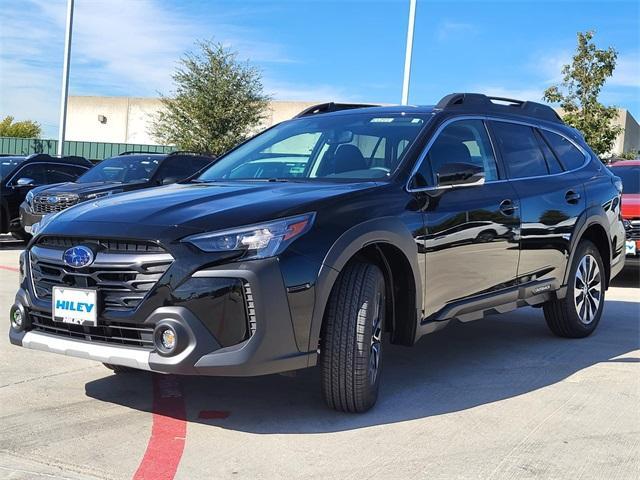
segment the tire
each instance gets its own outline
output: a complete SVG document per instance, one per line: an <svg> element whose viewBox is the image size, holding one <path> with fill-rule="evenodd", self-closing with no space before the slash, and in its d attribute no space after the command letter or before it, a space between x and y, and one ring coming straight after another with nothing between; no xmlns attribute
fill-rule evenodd
<svg viewBox="0 0 640 480"><path fill-rule="evenodd" d="M129 373L138 371L139 370L129 367L123 366L105 363L102 364L108 369L111 370L116 374Z"/></svg>
<svg viewBox="0 0 640 480"><path fill-rule="evenodd" d="M591 334L596 328L601 318L605 299L605 271L602 259L598 250L592 242L584 240L579 244L570 269L567 292L565 298L552 300L545 303L543 307L545 318L548 326L555 335L567 338L582 338ZM587 282L582 281L586 278Z"/></svg>
<svg viewBox="0 0 640 480"><path fill-rule="evenodd" d="M382 364L382 335L384 331L385 309L386 304L384 275L376 265L362 262L352 262L347 265L338 278L330 296L324 318L320 361L323 396L328 406L336 410L353 413L360 413L369 410L377 400Z"/></svg>

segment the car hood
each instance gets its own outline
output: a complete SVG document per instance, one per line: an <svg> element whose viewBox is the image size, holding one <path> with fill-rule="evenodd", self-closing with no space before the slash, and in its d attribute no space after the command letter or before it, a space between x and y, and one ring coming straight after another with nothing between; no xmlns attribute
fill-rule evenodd
<svg viewBox="0 0 640 480"><path fill-rule="evenodd" d="M640 218L640 194L635 194L627 193L622 195L622 214L623 218Z"/></svg>
<svg viewBox="0 0 640 480"><path fill-rule="evenodd" d="M133 186L120 183L108 183L102 182L82 183L69 182L51 185L38 188L34 193L35 194L57 195L66 194L76 194L81 197L85 197L89 195L104 193L118 193L122 192L127 188Z"/></svg>
<svg viewBox="0 0 640 480"><path fill-rule="evenodd" d="M318 202L376 186L374 182L342 184L282 182L217 182L198 184L177 184L132 192L84 203L60 213L45 229L46 233L56 232L64 233L65 227L82 234L83 224L88 232L97 228L88 224L99 223L103 232L112 224L130 231L147 227L177 227L194 231L208 231L240 226L307 212L317 207Z"/></svg>

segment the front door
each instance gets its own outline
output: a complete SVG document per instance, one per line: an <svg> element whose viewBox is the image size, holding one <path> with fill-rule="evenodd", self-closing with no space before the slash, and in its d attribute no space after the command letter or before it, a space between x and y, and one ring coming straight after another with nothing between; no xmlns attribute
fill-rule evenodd
<svg viewBox="0 0 640 480"><path fill-rule="evenodd" d="M425 319L458 302L463 302L474 296L499 290L515 284L519 255L518 231L520 226L518 198L510 182L502 180L483 120L457 120L446 126L439 134L431 146L418 172L426 180L433 185L422 192L428 196L428 203L425 209L426 234L425 238L426 262L426 278L424 295ZM439 188L437 174L446 163L460 163L477 165L484 171L485 183L480 185Z"/></svg>

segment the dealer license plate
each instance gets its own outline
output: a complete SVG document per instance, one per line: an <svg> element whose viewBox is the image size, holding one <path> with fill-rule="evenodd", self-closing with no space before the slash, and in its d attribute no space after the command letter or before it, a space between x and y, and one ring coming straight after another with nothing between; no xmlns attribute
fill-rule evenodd
<svg viewBox="0 0 640 480"><path fill-rule="evenodd" d="M53 287L52 304L53 317L54 321L86 326L97 326L97 291L89 289L82 289L62 287Z"/></svg>

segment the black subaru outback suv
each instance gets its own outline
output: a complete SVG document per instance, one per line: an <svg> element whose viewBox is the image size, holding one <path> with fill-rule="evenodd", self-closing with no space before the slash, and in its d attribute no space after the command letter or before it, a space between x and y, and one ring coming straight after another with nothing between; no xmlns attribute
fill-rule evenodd
<svg viewBox="0 0 640 480"><path fill-rule="evenodd" d="M66 182L36 188L29 192L20 206L20 220L23 228L28 234L41 221L44 215L55 213L82 202L114 194L171 184L190 177L213 161L213 157L194 153L177 151L168 154L139 152L125 152L114 157L103 160L77 179L70 179Z"/></svg>
<svg viewBox="0 0 640 480"><path fill-rule="evenodd" d="M374 107L355 109L328 103L271 128L235 148L194 179L179 184L87 202L60 213L41 229L21 258L22 283L11 311L10 341L15 345L97 360L120 372L126 367L179 374L240 376L267 374L320 365L323 393L329 407L350 412L364 412L376 402L384 355L383 337L396 344L409 345L455 319L464 322L528 305L542 306L550 331L562 337L584 337L594 332L603 312L605 291L624 263L624 230L620 215L621 186L575 130L566 126L551 108L539 104L492 98L477 94L451 94L432 107Z"/></svg>

